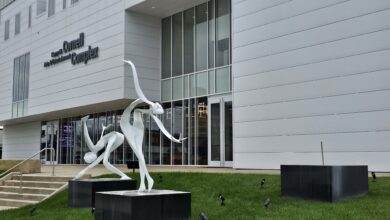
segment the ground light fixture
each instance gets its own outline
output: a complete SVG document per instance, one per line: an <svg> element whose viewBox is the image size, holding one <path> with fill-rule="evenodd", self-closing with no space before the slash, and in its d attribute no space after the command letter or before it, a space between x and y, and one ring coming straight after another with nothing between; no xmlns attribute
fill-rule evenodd
<svg viewBox="0 0 390 220"><path fill-rule="evenodd" d="M163 176L160 174L158 174L160 184L162 181L163 183Z"/></svg>
<svg viewBox="0 0 390 220"><path fill-rule="evenodd" d="M208 219L207 215L203 212L202 211L199 215L199 219L202 220L208 220Z"/></svg>
<svg viewBox="0 0 390 220"><path fill-rule="evenodd" d="M220 205L223 206L226 204L224 202L225 200L224 196L220 193L218 199L219 197L220 202Z"/></svg>
<svg viewBox="0 0 390 220"><path fill-rule="evenodd" d="M372 178L373 178L373 182L376 182L377 177L376 176L375 172L371 172Z"/></svg>
<svg viewBox="0 0 390 220"><path fill-rule="evenodd" d="M268 197L264 202L264 206L267 210L268 208L269 204L270 206L271 201L270 197L269 199Z"/></svg>
<svg viewBox="0 0 390 220"><path fill-rule="evenodd" d="M260 183L260 188L264 188L266 180L263 178Z"/></svg>
<svg viewBox="0 0 390 220"><path fill-rule="evenodd" d="M34 214L37 209L36 205L35 207L31 208L29 211L29 213L30 217L34 215Z"/></svg>

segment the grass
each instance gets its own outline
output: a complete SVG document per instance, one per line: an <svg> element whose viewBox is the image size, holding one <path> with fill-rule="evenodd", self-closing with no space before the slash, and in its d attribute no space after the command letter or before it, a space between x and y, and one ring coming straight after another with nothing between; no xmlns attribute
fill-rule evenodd
<svg viewBox="0 0 390 220"><path fill-rule="evenodd" d="M205 212L211 220L220 219L327 219L390 219L390 177L385 177L379 178L377 182L369 182L369 194L361 198L353 200L334 203L295 200L281 197L280 188L280 176L272 175L244 174L220 174L198 173L161 173L163 177L163 182L159 182L158 174L154 172L155 186L156 189L170 189L182 191L188 191L192 193L192 219L199 219L199 212ZM37 210L34 216L29 217L29 212L31 206L13 210L9 210L0 212L0 219L24 219L39 220L43 219L47 220L80 219L86 220L93 219L90 209L71 209L67 207L67 190L66 190L37 205ZM218 198L218 193L222 193L226 199L226 206L220 206ZM271 204L269 208L265 209L262 204L266 198L271 198ZM259 190L259 183L262 178L266 178L266 188ZM136 179L138 179L138 174L130 174Z"/></svg>

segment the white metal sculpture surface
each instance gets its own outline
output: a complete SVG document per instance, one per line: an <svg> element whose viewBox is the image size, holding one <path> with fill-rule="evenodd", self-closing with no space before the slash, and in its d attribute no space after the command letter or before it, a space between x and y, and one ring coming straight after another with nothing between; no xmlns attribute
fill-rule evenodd
<svg viewBox="0 0 390 220"><path fill-rule="evenodd" d="M138 77L134 64L130 61L122 60L126 63L130 65L132 70L134 82L135 91L139 98L131 103L124 111L120 121L120 126L125 137L138 159L139 163L140 179L140 184L139 191L146 191L145 180L146 176L148 183L148 192L152 189L154 182L147 169L145 162L144 156L142 152L142 146L144 134L144 127L142 117L142 113L145 114L150 115L165 136L173 141L177 143L182 143L180 142L186 138L179 137L179 139L174 138L165 128L162 122L158 119L157 115L165 113L162 107L158 102L154 103L148 100L143 93L141 89L139 84ZM141 103L145 103L149 105L149 109L136 109L135 107ZM133 111L133 124L130 123L130 116Z"/></svg>
<svg viewBox="0 0 390 220"><path fill-rule="evenodd" d="M114 131L104 135L105 130L109 128L112 125L108 125L106 128L103 124L102 127L103 127L101 136L98 142L94 145L89 135L87 126L86 122L90 116L86 116L81 119L83 128L84 127L83 131L86 143L91 152L85 153L84 160L91 165L89 165L79 173L74 179L78 179L82 177L86 172L98 164L103 160L103 163L106 168L114 173L118 174L123 179L132 179L111 164L108 159L109 159L110 153L116 149L123 144L124 140L123 134ZM107 146L104 152L97 158L97 153L105 147L107 144Z"/></svg>

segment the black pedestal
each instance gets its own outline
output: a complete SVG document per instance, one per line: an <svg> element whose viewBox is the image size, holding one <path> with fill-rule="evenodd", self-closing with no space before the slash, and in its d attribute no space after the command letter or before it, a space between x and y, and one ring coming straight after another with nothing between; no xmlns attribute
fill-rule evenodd
<svg viewBox="0 0 390 220"><path fill-rule="evenodd" d="M153 190L150 192L139 192L135 190L130 191L100 192L96 194L95 220L100 220L147 220L188 220L191 216L191 193L187 192L182 192L167 190Z"/></svg>
<svg viewBox="0 0 390 220"><path fill-rule="evenodd" d="M281 165L281 186L282 196L302 199L306 199L326 201L330 202L354 198L368 194L368 166L322 166L300 165Z"/></svg>
<svg viewBox="0 0 390 220"><path fill-rule="evenodd" d="M136 189L136 180L123 180L111 178L107 178L105 179L90 179L70 180L68 183L69 192L68 190L68 206L74 208L86 208L95 206L95 193L103 191L126 190L131 190Z"/></svg>

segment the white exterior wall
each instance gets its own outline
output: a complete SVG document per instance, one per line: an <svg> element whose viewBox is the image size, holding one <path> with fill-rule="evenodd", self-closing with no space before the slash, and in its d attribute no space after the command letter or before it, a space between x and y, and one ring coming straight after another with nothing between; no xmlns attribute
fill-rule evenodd
<svg viewBox="0 0 390 220"><path fill-rule="evenodd" d="M9 125L4 127L4 133L3 146L2 159L17 159L21 160L26 159L36 153L40 150L40 140L41 122L31 122L33 123L28 123L17 125ZM37 159L39 158L37 155Z"/></svg>
<svg viewBox="0 0 390 220"><path fill-rule="evenodd" d="M320 141L324 142L325 164L368 164L370 170L383 171L390 171L390 61L390 1L378 0L369 1L361 0L348 1L344 0L326 0L318 1L296 0L232 0L232 38L234 137L234 167L242 168L278 169L280 164L321 164Z"/></svg>
<svg viewBox="0 0 390 220"><path fill-rule="evenodd" d="M0 121L11 118L13 59L30 51L30 76L28 108L28 115L33 115L114 100L124 98L124 64L119 60L124 58L124 7L123 0L107 1L95 0L81 1L72 6L69 1L66 9L62 9L62 1L56 1L55 14L49 18L46 12L36 17L36 0L16 1L4 9L1 14L0 43ZM85 42L84 47L71 51L77 53L87 50L89 45L93 47L99 47L99 57L88 61L87 66L83 63L74 65L68 60L47 68L43 67L43 63L51 59L50 53L62 48L63 41L70 41L78 38L80 32L85 32ZM15 36L14 29L15 15L21 11L21 33ZM7 19L11 19L10 26L10 40L4 41L4 23ZM28 28L28 5L32 5L33 12L32 21L32 27Z"/></svg>
<svg viewBox="0 0 390 220"><path fill-rule="evenodd" d="M148 99L158 101L160 100L161 82L161 69L161 18L153 17L149 15L140 14L135 12L126 11L125 16L125 58L134 62L136 66L141 88ZM135 96L134 84L130 66L126 64L125 73L125 97L130 98Z"/></svg>

